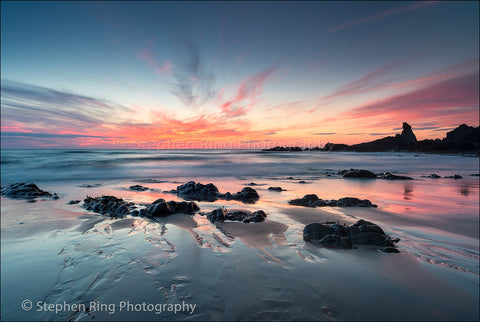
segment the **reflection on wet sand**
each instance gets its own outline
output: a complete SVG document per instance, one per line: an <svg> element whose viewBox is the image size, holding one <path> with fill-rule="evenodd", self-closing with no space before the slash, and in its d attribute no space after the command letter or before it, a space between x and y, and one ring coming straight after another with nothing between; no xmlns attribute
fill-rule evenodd
<svg viewBox="0 0 480 322"><path fill-rule="evenodd" d="M413 190L413 185L409 184L405 184L403 187L404 190L403 195L403 199L406 200L412 200Z"/></svg>

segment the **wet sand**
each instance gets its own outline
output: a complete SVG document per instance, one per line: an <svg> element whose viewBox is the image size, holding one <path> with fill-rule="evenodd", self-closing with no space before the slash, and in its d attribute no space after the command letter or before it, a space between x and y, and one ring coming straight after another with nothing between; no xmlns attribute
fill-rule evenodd
<svg viewBox="0 0 480 322"><path fill-rule="evenodd" d="M305 320L478 320L479 259L478 242L478 219L474 213L475 204L448 216L458 216L459 222L447 230L442 218L448 215L440 212L433 218L424 213L415 213L387 205L388 188L376 198L355 188L346 195L367 196L380 208L306 208L287 205L287 201L308 192L319 194L323 191L332 198L343 197L340 190L348 186L379 184L336 180L312 180L311 184L303 185L284 179L248 178L244 180L213 181L221 191L237 191L253 180L266 185L254 187L262 198L255 204L243 204L236 201L198 202L204 212L221 206L251 210L263 209L268 215L266 222L245 224L236 222L210 223L205 216L177 214L153 220L135 217L113 219L88 212L78 205L68 205L66 201L92 195L111 194L138 203L147 203L161 197L167 200L179 200L176 195L161 193L177 186L173 181L143 184L155 189L147 192L134 192L126 189L132 182L102 182L101 186L87 188L69 183L45 185L49 190L61 192L64 199L31 203L2 198L2 320ZM305 243L302 238L303 227L310 222L334 221L349 224L361 218L378 223L387 233L400 238L400 254L381 253L372 246L361 246L354 250L330 249ZM114 310L51 312L23 311L20 305L24 299L49 303L91 303L115 304ZM170 304L185 303L196 304L195 312L136 312L119 310L120 300L135 303ZM288 190L280 193L268 191L267 187L280 185ZM421 201L413 206L421 207Z"/></svg>

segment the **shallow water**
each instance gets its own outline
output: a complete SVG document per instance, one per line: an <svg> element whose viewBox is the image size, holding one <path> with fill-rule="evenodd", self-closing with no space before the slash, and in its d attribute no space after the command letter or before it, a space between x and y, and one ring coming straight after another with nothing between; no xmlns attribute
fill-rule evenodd
<svg viewBox="0 0 480 322"><path fill-rule="evenodd" d="M39 200L34 203L2 198L1 216L2 250L2 320L105 320L240 320L278 319L327 320L479 320L479 178L471 175L479 172L478 158L404 153L324 153L320 152L270 153L251 151L223 151L37 150L2 150L2 185L24 181L37 183L42 189L58 193L63 198L57 201ZM237 192L248 183L255 182L261 200L254 204L243 204L236 201L198 202L204 212L219 207L263 210L269 214L265 222L248 224L230 222L214 225L201 215L190 216L179 214L153 221L136 218L112 219L87 212L78 205L66 205L69 200L105 194L110 194L139 203L148 203L158 198L177 201L177 195L162 193L190 180L214 183L221 192ZM400 237L400 254L385 254L367 246L352 250L329 249L305 244L302 239L302 229L308 223L329 220L352 223L361 218L377 223L389 234ZM349 196L370 199L379 208L302 208L288 205L288 200L308 194L315 193L324 200ZM195 313L132 311L120 310L120 301L159 304L196 303ZM67 310L59 312L39 312L36 306L29 311L22 310L21 304L26 298L33 302L83 304L97 303L105 305L94 312ZM345 179L335 173L345 168L362 168L377 172L387 171L411 176L415 180ZM421 177L431 173L446 176L460 174L464 179L432 179ZM129 191L128 186L139 183L153 189L145 192ZM287 190L282 192L269 191L268 186L280 186Z"/></svg>

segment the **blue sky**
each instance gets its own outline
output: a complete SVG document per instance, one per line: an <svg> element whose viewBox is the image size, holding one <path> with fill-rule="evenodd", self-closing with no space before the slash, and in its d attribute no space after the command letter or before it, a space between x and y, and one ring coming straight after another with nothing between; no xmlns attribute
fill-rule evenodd
<svg viewBox="0 0 480 322"><path fill-rule="evenodd" d="M199 142L206 140L238 144L239 140L276 142L283 144L298 142L324 144L328 141L353 143L393 134L403 121L411 123L419 138L441 137L445 131L462 123L478 126L478 39L479 35L478 2L371 1L309 2L88 2L2 1L1 34L2 128L2 145L8 147L114 147L116 139L185 142Z"/></svg>

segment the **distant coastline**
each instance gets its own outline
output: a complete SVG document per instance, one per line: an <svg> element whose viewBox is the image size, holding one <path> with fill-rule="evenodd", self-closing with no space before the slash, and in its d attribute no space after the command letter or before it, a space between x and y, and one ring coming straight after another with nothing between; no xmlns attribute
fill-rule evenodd
<svg viewBox="0 0 480 322"><path fill-rule="evenodd" d="M275 146L277 147L261 150L267 152L290 152L313 151L336 152L415 152L445 154L464 154L480 156L480 127L474 127L462 124L453 130L447 133L443 139L427 139L418 141L411 127L408 123L404 122L402 128L402 133L367 142L351 145L329 142L323 147L306 148L296 147L287 147Z"/></svg>

